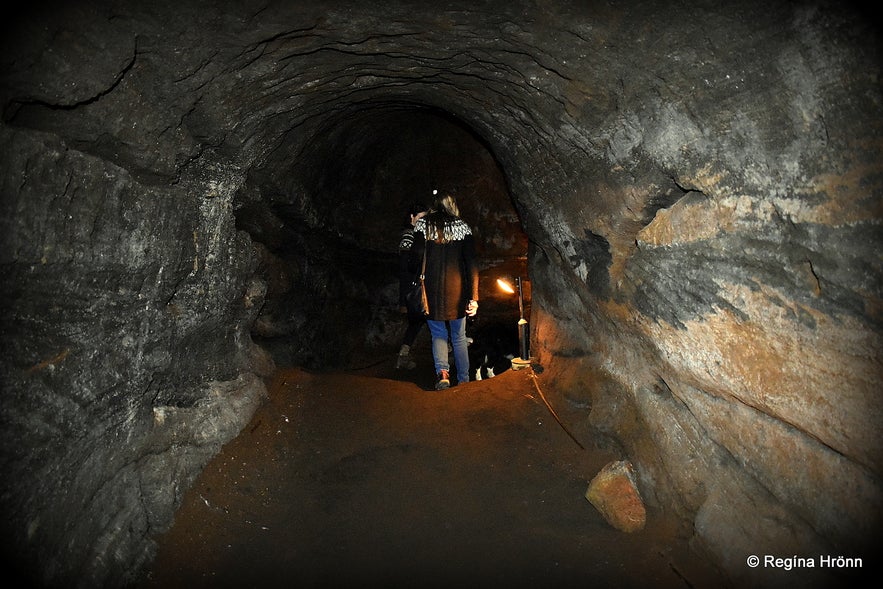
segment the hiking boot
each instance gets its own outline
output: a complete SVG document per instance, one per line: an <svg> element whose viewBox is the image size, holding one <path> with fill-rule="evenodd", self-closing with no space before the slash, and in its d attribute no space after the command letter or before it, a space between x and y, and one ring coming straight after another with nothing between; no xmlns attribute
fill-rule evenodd
<svg viewBox="0 0 883 589"><path fill-rule="evenodd" d="M436 390L446 389L450 387L449 371L445 370L441 370L437 376L437 381L435 387Z"/></svg>

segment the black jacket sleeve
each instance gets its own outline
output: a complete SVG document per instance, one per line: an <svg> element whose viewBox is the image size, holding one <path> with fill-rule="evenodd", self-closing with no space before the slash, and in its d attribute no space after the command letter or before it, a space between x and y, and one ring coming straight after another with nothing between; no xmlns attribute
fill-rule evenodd
<svg viewBox="0 0 883 589"><path fill-rule="evenodd" d="M416 250L415 243L418 236L422 237L422 234L410 231L406 231L402 235L399 246L399 306L405 306L405 296L420 270L419 259L415 260L416 254Z"/></svg>

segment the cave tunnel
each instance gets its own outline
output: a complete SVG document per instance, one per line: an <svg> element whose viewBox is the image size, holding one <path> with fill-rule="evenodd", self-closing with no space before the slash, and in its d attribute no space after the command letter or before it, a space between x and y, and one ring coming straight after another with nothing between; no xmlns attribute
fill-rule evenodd
<svg viewBox="0 0 883 589"><path fill-rule="evenodd" d="M41 587L120 587L140 577L156 552L156 534L169 529L187 491L205 468L266 403L268 384L280 370L343 371L391 359L402 336L394 266L405 207L438 191L453 193L474 233L482 273L479 321L512 326L518 314L512 300L492 288L496 275L521 275L527 287L531 376L580 439L604 439L630 467L629 480L651 511L678 519L697 554L720 571L719 586L829 586L858 569L868 573L883 518L883 396L881 186L883 175L879 29L851 3L820 1L653 2L494 0L475 2L180 1L37 2L7 18L0 52L2 280L2 493L4 557Z"/></svg>
<svg viewBox="0 0 883 589"><path fill-rule="evenodd" d="M400 322L395 319L398 292L396 279L399 238L408 218L406 212L414 202L429 208L439 192L455 196L462 216L472 224L481 274L482 315L475 322L490 325L503 323L514 330L518 320L518 307L494 286L496 277L527 276L527 240L507 186L504 172L486 144L466 123L435 107L387 100L357 105L329 117L297 150L284 142L250 177L256 197L234 201L237 227L247 231L254 241L266 246L268 268L276 259L302 273L305 265L327 265L326 282L317 282L279 294L271 292L252 333L261 346L272 351L277 363L322 367L351 365L367 349L394 344ZM323 312L311 320L318 324L349 325L366 337L352 338L349 330L334 330L339 337L329 337L326 329L305 326L311 319L305 315L318 308ZM361 299L358 305L339 306L338 300ZM303 194L316 195L306 206L298 200ZM304 333L320 334L322 339L303 338ZM276 285L288 289L290 281L282 280Z"/></svg>

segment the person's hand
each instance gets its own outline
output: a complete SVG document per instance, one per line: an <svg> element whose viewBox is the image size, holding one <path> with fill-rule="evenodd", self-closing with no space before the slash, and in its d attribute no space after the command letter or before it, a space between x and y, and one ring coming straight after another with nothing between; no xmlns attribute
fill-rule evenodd
<svg viewBox="0 0 883 589"><path fill-rule="evenodd" d="M478 307L478 302L474 300L470 300L466 308L466 315L472 317L477 313Z"/></svg>

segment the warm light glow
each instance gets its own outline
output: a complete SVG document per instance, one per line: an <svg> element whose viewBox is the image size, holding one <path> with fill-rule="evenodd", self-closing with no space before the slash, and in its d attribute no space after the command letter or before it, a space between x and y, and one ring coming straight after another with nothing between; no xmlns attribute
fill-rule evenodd
<svg viewBox="0 0 883 589"><path fill-rule="evenodd" d="M498 278L497 281L498 286L504 291L510 294L514 294L516 292L513 286L508 282L502 278Z"/></svg>

